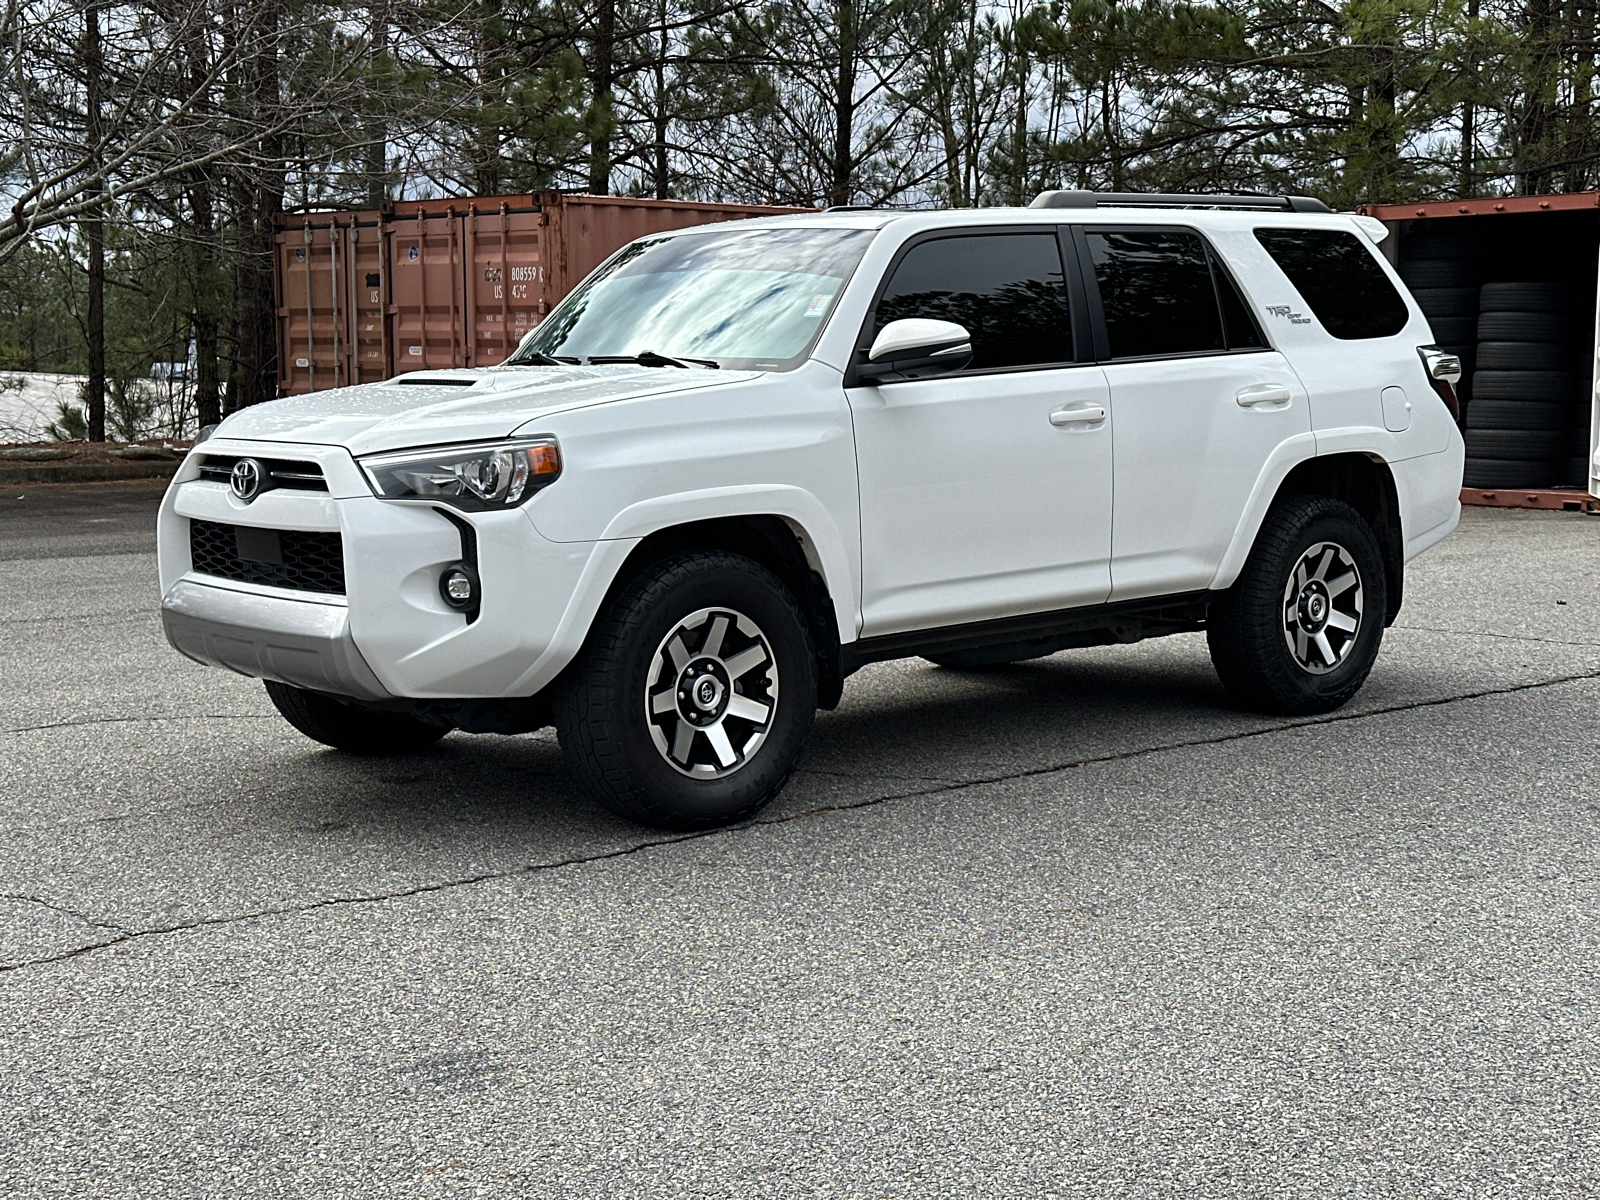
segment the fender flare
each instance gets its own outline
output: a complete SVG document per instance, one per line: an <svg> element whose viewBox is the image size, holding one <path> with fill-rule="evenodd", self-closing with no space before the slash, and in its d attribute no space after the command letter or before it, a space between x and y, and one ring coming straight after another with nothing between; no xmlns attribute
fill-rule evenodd
<svg viewBox="0 0 1600 1200"><path fill-rule="evenodd" d="M1284 481L1295 468L1317 456L1317 441L1315 433L1307 432L1295 435L1279 443L1263 465L1227 548L1208 586L1211 591L1225 590L1235 581L1243 568L1262 524Z"/></svg>
<svg viewBox="0 0 1600 1200"><path fill-rule="evenodd" d="M1243 568L1264 520L1286 479L1296 469L1309 462L1359 455L1388 471L1392 482L1397 458L1384 450L1394 448L1394 437L1378 429L1346 428L1338 430L1297 435L1279 444L1264 465L1227 549L1208 587L1215 591L1224 590L1234 582Z"/></svg>
<svg viewBox="0 0 1600 1200"><path fill-rule="evenodd" d="M633 544L651 534L680 525L706 520L773 515L785 521L794 533L812 569L821 576L831 598L841 641L854 641L857 634L857 599L859 583L844 537L831 514L816 496L804 488L783 484L746 484L696 490L653 497L629 505L614 516L601 535L602 541L625 540Z"/></svg>

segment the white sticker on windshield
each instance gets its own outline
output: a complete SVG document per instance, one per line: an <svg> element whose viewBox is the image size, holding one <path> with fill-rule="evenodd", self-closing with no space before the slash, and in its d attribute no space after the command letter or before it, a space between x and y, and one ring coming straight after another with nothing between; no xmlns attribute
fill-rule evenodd
<svg viewBox="0 0 1600 1200"><path fill-rule="evenodd" d="M805 317L817 317L823 315L832 296L825 294L820 294L813 297L804 313Z"/></svg>

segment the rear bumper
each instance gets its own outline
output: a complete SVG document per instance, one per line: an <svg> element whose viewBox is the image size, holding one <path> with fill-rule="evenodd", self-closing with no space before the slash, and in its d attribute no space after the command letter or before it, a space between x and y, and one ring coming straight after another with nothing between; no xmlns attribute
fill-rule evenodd
<svg viewBox="0 0 1600 1200"><path fill-rule="evenodd" d="M392 698L357 649L350 632L348 607L341 604L315 603L209 586L185 580L175 583L162 602L162 620L168 638L177 651L198 662L321 692L374 701Z"/></svg>

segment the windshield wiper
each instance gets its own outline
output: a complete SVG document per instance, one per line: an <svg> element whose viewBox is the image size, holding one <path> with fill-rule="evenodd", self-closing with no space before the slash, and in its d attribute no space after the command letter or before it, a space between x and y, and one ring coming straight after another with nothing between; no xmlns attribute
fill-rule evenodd
<svg viewBox="0 0 1600 1200"><path fill-rule="evenodd" d="M720 369L720 365L716 360L684 357L670 357L650 351L645 351L635 355L622 355L588 356L587 364L630 363L648 367L658 367L667 366L685 368L690 364L700 365L713 369Z"/></svg>
<svg viewBox="0 0 1600 1200"><path fill-rule="evenodd" d="M581 365L581 361L578 357L562 356L554 356L539 352L531 352L525 356L513 359L510 365Z"/></svg>

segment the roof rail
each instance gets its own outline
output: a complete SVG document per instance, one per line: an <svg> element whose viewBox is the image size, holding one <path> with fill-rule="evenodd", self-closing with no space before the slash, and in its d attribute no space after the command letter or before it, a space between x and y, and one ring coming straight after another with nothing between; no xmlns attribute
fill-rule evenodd
<svg viewBox="0 0 1600 1200"><path fill-rule="evenodd" d="M1041 192L1031 203L1030 208L1082 208L1129 207L1220 209L1236 209L1314 213L1333 212L1331 208L1318 198L1304 196L1235 194L1103 193L1084 190L1062 190Z"/></svg>

